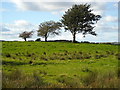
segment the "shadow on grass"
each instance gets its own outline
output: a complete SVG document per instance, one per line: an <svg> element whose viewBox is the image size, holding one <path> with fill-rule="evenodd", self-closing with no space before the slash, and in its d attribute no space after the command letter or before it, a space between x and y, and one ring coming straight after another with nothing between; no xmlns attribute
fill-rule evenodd
<svg viewBox="0 0 120 90"><path fill-rule="evenodd" d="M2 65L12 65L13 66L18 65L22 65L29 64L25 62L21 62L11 61L2 61Z"/></svg>
<svg viewBox="0 0 120 90"><path fill-rule="evenodd" d="M23 62L11 61L4 61L3 59L2 64L3 65L8 65L12 66L21 65L46 65L50 64L54 65L63 64L61 65L65 64L67 63L60 63L48 62L50 63L42 62L31 62L33 63L27 62Z"/></svg>

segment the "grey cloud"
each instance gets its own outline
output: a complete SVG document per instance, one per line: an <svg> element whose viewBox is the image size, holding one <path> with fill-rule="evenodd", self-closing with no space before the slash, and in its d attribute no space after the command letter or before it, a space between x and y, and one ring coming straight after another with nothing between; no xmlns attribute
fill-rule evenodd
<svg viewBox="0 0 120 90"><path fill-rule="evenodd" d="M2 29L2 32L7 32L11 30L9 29L4 27L0 28Z"/></svg>
<svg viewBox="0 0 120 90"><path fill-rule="evenodd" d="M41 11L53 11L66 10L64 9L69 8L74 4L78 4L85 3L87 2L24 2L22 1L18 2L14 2L13 0L13 2L16 6L17 7L20 9L25 10ZM89 2L89 4L91 4L94 9L99 10L105 10L105 3L101 2Z"/></svg>
<svg viewBox="0 0 120 90"><path fill-rule="evenodd" d="M17 7L23 10L27 10L36 11L52 11L61 10L67 7L69 7L75 3L73 2L21 2L20 7L19 4L16 4Z"/></svg>
<svg viewBox="0 0 120 90"><path fill-rule="evenodd" d="M20 7L24 10L28 10L39 11L46 10L42 7L35 4L37 3L32 2L22 2L23 7Z"/></svg>

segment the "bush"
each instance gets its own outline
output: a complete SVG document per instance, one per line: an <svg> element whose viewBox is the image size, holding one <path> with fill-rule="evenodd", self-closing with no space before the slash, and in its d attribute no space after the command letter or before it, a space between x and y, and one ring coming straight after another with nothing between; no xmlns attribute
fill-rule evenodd
<svg viewBox="0 0 120 90"><path fill-rule="evenodd" d="M5 55L6 57L10 57L12 56L8 53L6 53Z"/></svg>

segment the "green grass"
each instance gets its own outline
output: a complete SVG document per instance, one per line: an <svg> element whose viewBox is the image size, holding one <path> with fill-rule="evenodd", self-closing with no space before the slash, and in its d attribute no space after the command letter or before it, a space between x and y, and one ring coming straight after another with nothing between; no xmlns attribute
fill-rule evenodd
<svg viewBox="0 0 120 90"><path fill-rule="evenodd" d="M117 88L118 86L118 73L119 75L118 68L118 45L97 44L74 43L60 42L2 42L2 55L3 83L3 88L23 88L27 87L36 88L42 88L40 87L47 88L97 88Z"/></svg>

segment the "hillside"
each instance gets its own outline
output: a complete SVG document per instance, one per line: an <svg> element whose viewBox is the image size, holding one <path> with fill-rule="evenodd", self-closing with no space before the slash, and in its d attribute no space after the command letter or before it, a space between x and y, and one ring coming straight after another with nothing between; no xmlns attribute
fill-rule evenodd
<svg viewBox="0 0 120 90"><path fill-rule="evenodd" d="M96 44L84 43L80 43L60 42L2 42L2 57L3 77L3 87L6 88L19 88L26 88L24 87L31 88L56 88L54 87L63 88L91 88L89 87L98 88L117 88L118 86L118 57L118 45Z"/></svg>

